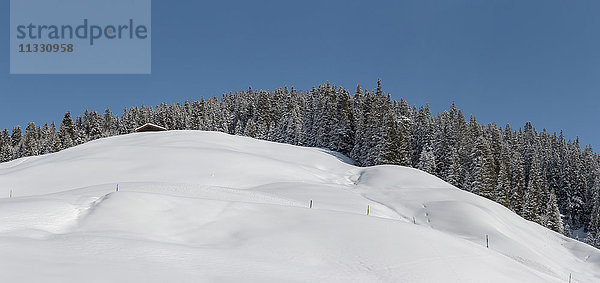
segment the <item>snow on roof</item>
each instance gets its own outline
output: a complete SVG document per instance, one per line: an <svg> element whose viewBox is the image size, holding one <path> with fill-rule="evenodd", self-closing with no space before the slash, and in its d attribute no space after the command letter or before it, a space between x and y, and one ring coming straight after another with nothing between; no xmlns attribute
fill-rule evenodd
<svg viewBox="0 0 600 283"><path fill-rule="evenodd" d="M167 129L165 127L159 126L155 124L149 123L147 123L135 129L135 132L155 131L167 131Z"/></svg>

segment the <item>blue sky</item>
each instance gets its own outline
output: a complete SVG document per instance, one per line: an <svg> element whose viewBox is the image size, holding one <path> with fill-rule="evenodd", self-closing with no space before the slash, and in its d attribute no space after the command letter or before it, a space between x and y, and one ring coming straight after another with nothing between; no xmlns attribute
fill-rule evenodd
<svg viewBox="0 0 600 283"><path fill-rule="evenodd" d="M66 109L79 114L85 108L103 111L107 106L119 114L125 106L199 99L246 88L274 89L285 85L303 89L329 81L353 90L358 83L369 89L374 88L377 78L382 78L385 90L397 98L404 97L411 105L429 103L433 112L444 111L454 100L466 115L474 114L480 122L495 122L503 127L508 122L516 129L531 120L538 129L546 128L553 132L564 128L567 137L579 136L582 142L600 149L600 110L600 1L254 1L174 1L154 0L152 18L152 75L9 75L9 1L2 1L0 8L5 18L5 28L1 30L0 63L4 71L0 73L0 128L10 128L17 124L24 125L29 121L39 122L60 121Z"/></svg>

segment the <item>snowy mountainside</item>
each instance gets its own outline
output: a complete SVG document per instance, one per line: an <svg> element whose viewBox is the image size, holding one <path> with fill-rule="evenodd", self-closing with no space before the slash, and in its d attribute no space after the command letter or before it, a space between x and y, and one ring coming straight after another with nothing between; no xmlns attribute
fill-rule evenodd
<svg viewBox="0 0 600 283"><path fill-rule="evenodd" d="M0 166L0 247L0 264L3 276L8 282L166 282L304 282L317 280L321 282L567 282L571 273L575 282L600 282L600 251L523 219L499 204L455 188L435 177L415 169L395 166L355 167L335 153L320 149L298 147L212 132L188 131L171 131L159 133L141 133L101 139L49 155L18 159ZM484 241L487 234L489 238L489 249Z"/></svg>

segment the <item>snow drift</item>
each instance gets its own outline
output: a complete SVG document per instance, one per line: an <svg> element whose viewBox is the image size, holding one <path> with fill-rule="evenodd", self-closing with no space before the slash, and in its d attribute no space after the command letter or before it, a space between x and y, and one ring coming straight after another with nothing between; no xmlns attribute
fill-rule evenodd
<svg viewBox="0 0 600 283"><path fill-rule="evenodd" d="M600 282L600 251L525 220L498 204L455 188L435 177L414 169L395 166L355 167L339 154L320 149L298 147L212 132L172 131L159 133L142 133L102 139L49 155L20 159L0 165L0 190L6 198L0 199L0 265L3 281L12 282L389 282L567 282L571 273L575 282ZM488 249L484 241L487 234L490 240Z"/></svg>

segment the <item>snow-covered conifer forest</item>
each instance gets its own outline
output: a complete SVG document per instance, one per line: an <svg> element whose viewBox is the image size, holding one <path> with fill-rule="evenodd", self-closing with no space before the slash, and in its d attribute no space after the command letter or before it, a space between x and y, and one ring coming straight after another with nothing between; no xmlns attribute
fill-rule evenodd
<svg viewBox="0 0 600 283"><path fill-rule="evenodd" d="M390 164L414 167L435 175L457 187L493 200L507 207L521 216L554 230L600 248L600 158L589 146L582 148L578 140L568 140L561 134L536 129L529 121L520 128L478 123L474 117L465 117L454 103L444 113L432 114L427 106L411 106L404 99L394 100L384 91L379 80L377 89L371 92L358 86L354 92L328 83L307 91L286 88L269 91L249 89L245 91L224 94L221 98L203 99L168 105L130 107L117 114L108 109L101 113L86 110L81 116L73 117L67 112L60 124L50 123L39 125L31 122L23 129L19 126L3 130L0 136L0 161L4 162L23 157L52 153L99 138L131 133L137 127L148 122L163 126L170 130L198 130L215 131L296 145L327 148L347 155L359 166Z"/></svg>

